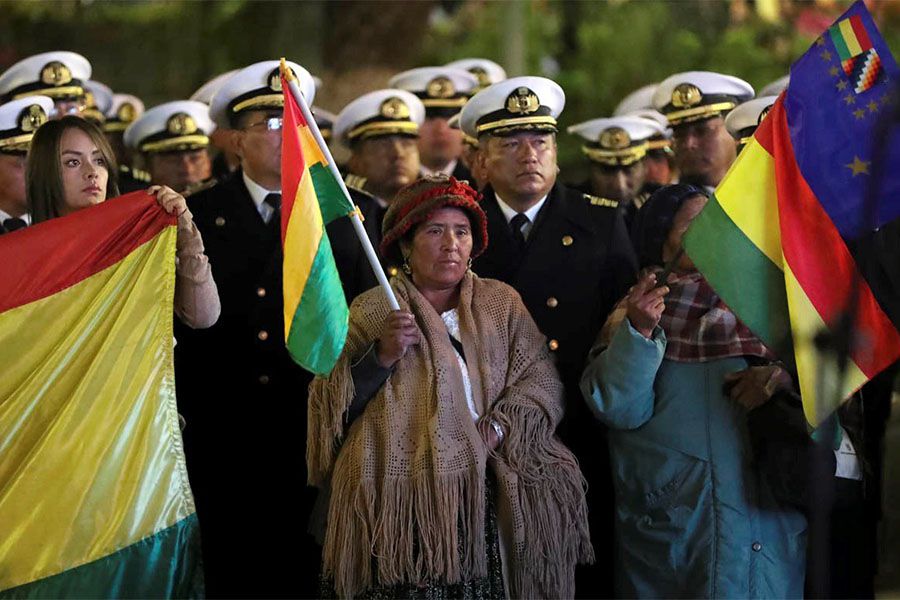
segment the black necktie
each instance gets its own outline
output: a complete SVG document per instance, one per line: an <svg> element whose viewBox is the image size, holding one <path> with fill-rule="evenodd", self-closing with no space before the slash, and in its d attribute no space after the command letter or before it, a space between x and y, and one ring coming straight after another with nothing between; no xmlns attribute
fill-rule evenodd
<svg viewBox="0 0 900 600"><path fill-rule="evenodd" d="M10 233L15 231L26 227L27 223L22 219L13 217L14 218L9 218L3 221L2 225L5 230Z"/></svg>
<svg viewBox="0 0 900 600"><path fill-rule="evenodd" d="M280 211L282 196L280 193L270 193L262 200L273 209L272 217L269 221L270 224L274 222L277 223L280 229Z"/></svg>
<svg viewBox="0 0 900 600"><path fill-rule="evenodd" d="M525 237L522 229L530 222L529 218L523 213L518 213L511 219L510 224L513 238L518 247L519 251L523 251L525 247L526 243Z"/></svg>

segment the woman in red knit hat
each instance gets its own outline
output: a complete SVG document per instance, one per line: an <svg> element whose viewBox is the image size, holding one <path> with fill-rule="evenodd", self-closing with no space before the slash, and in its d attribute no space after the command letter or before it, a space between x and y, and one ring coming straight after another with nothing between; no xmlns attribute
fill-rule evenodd
<svg viewBox="0 0 900 600"><path fill-rule="evenodd" d="M419 180L400 191L384 218L382 252L399 258L404 271L391 281L402 310L392 312L381 289L373 289L356 298L350 310L350 329L344 352L330 376L316 379L310 388L307 460L312 484L331 491L323 556L324 595L433 598L572 597L575 564L592 558L581 473L573 456L553 434L563 412L562 387L543 337L515 291L502 282L479 278L469 270L471 260L487 246L486 220L476 191L451 177L441 176Z"/></svg>

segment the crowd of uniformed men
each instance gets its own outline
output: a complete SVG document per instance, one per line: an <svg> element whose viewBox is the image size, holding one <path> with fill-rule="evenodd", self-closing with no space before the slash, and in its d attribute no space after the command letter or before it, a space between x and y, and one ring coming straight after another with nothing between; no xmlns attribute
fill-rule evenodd
<svg viewBox="0 0 900 600"><path fill-rule="evenodd" d="M602 428L590 415L577 387L587 354L611 308L636 280L636 260L628 230L646 197L659 186L679 181L714 189L736 157L741 141L752 132L787 81L781 80L755 101L753 87L737 77L709 72L683 72L629 94L609 116L570 126L567 132L580 138L590 177L578 188L561 183L556 153L557 121L566 103L563 89L550 79L530 76L507 78L503 68L487 59L466 59L443 66L417 68L395 75L387 86L355 99L335 116L312 105L318 81L301 66L289 61L326 141L347 147L350 158L342 167L353 200L359 207L375 249L380 245L382 219L396 191L422 176L441 172L469 182L483 193L482 206L488 218L489 247L471 267L477 275L504 280L519 292L554 353L567 393L567 416L558 433L578 457L587 480L593 543L599 559L578 573L578 595L605 596L611 594L613 502ZM173 100L145 110L141 100L92 80L89 60L73 52L51 52L23 59L0 74L0 233L30 225L24 178L25 156L34 131L45 119L74 114L96 122L107 135L117 157L119 187L124 193L161 183L185 194L204 243L221 299L221 317L212 328L197 331L176 323L176 375L179 409L185 418L184 443L203 536L207 591L211 595L300 595L315 590L316 544L305 531L315 498L301 483L305 480L306 389L311 377L288 357L283 340L280 237L282 92L277 60L264 61L215 77L186 100ZM348 301L377 283L347 217L328 225L328 233Z"/></svg>

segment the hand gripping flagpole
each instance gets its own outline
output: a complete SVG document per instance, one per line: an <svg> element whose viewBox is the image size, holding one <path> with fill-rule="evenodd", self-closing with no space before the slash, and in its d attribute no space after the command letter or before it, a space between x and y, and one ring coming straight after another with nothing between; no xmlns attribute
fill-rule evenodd
<svg viewBox="0 0 900 600"><path fill-rule="evenodd" d="M389 304L393 310L399 310L400 306L392 289L378 257L364 228L359 208L353 202L344 181L326 144L305 99L300 91L297 78L287 66L284 58L281 58L281 74L287 82L291 93L301 111L309 129L312 133L317 144L327 160L328 167L348 202L354 208L348 215L380 286L386 294Z"/></svg>

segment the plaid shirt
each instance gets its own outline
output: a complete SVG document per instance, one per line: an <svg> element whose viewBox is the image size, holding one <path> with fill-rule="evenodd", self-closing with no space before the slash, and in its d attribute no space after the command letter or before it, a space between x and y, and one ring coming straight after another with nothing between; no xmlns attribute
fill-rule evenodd
<svg viewBox="0 0 900 600"><path fill-rule="evenodd" d="M665 358L679 362L705 362L726 357L753 356L774 360L775 356L734 314L715 293L700 273L691 273L680 277L669 283L670 291L665 300L665 310L659 323L666 335L667 341Z"/></svg>

